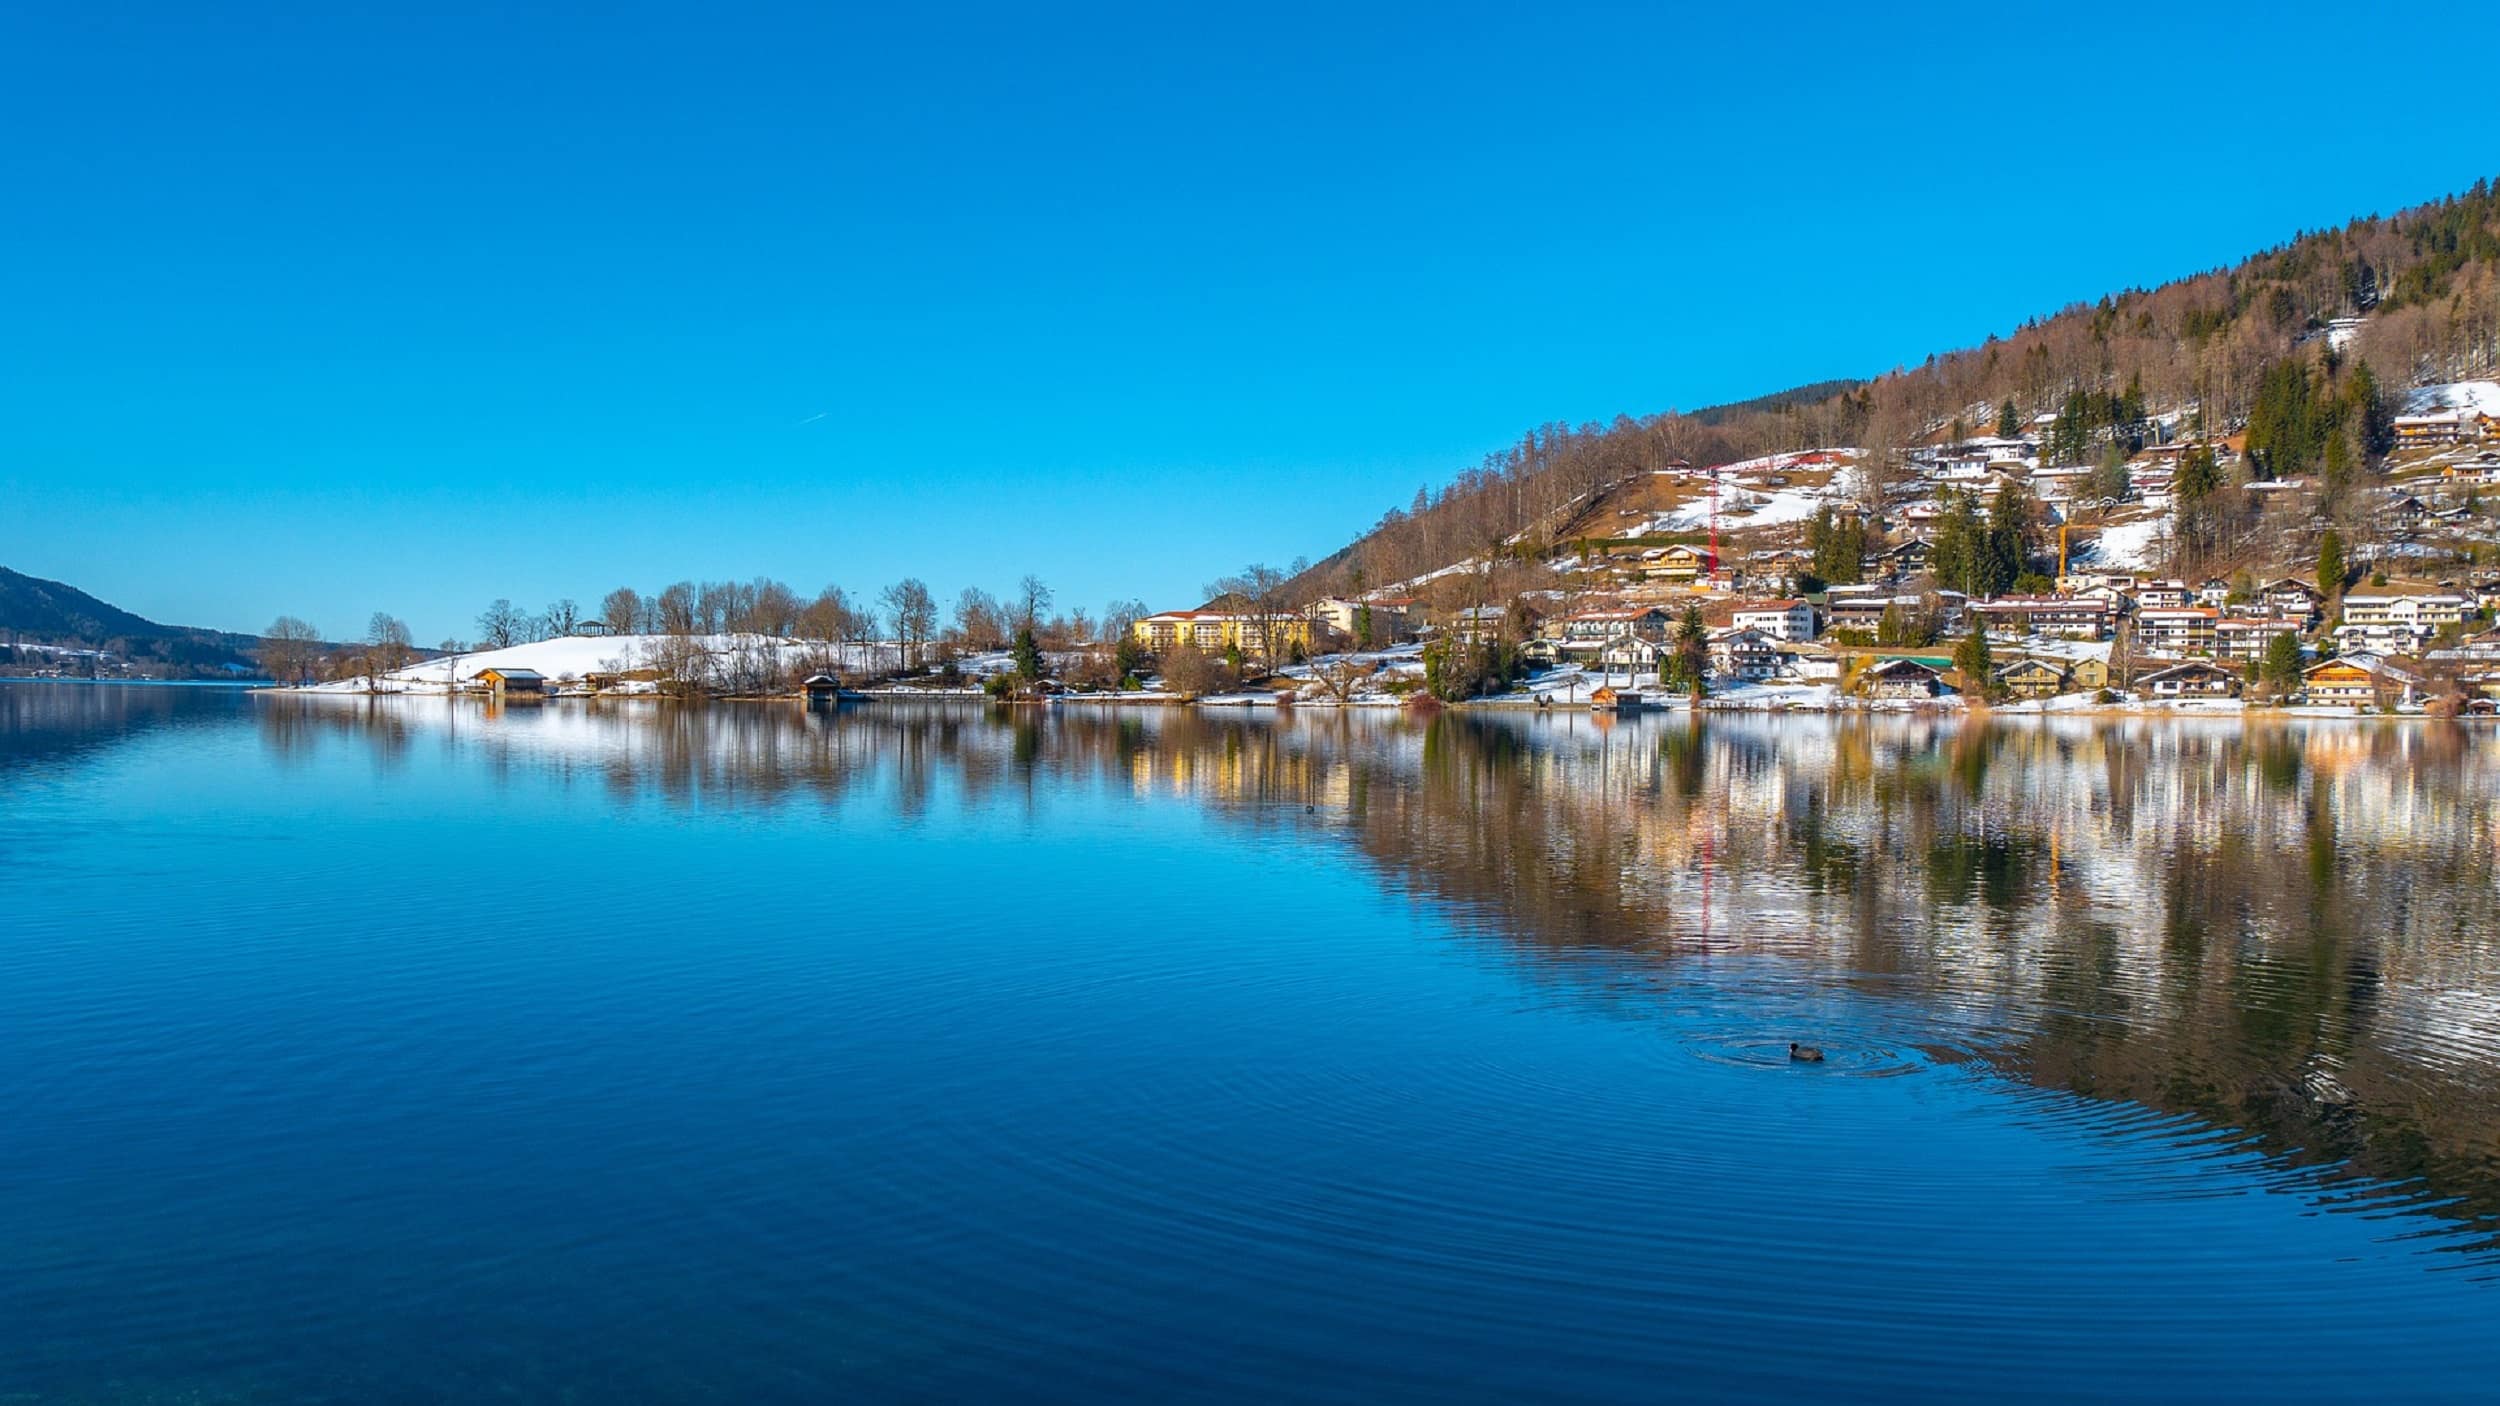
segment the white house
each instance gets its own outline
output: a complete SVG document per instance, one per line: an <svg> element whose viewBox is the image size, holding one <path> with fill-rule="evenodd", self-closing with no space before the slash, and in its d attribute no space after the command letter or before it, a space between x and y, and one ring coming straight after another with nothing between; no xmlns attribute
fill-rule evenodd
<svg viewBox="0 0 2500 1406"><path fill-rule="evenodd" d="M2217 640L2217 611L2205 607L2144 608L2137 613L2138 638L2148 653L2173 657L2213 654Z"/></svg>
<svg viewBox="0 0 2500 1406"><path fill-rule="evenodd" d="M1801 598L1742 604L1734 611L1733 622L1735 628L1755 630L1773 639L1788 642L1814 641L1818 634L1813 606Z"/></svg>
<svg viewBox="0 0 2500 1406"><path fill-rule="evenodd" d="M2197 660L2139 677L2136 687L2152 696L2165 698L2198 697L2228 698L2238 692L2239 680L2231 671Z"/></svg>
<svg viewBox="0 0 2500 1406"><path fill-rule="evenodd" d="M1773 638L1761 630L1750 628L1729 628L1712 632L1708 644L1711 670L1721 677L1749 682L1773 678L1782 672L1785 662Z"/></svg>

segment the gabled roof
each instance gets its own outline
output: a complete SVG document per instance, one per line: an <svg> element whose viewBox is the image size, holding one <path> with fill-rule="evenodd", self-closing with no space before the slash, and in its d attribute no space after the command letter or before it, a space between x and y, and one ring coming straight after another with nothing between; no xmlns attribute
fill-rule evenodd
<svg viewBox="0 0 2500 1406"><path fill-rule="evenodd" d="M2303 669L2304 678L2332 668L2349 668L2401 682L2417 682L2412 674L2396 667L2374 654L2357 652L2319 661Z"/></svg>
<svg viewBox="0 0 2500 1406"><path fill-rule="evenodd" d="M2010 677L2019 672L2044 672L2063 678L2068 671L2067 667L2058 662L2031 657L2014 660L1996 670L1998 678Z"/></svg>
<svg viewBox="0 0 2500 1406"><path fill-rule="evenodd" d="M2166 679L2205 675L2218 675L2226 677L2236 677L2231 671L2206 661L2190 661L2140 676L2138 683L2149 683Z"/></svg>

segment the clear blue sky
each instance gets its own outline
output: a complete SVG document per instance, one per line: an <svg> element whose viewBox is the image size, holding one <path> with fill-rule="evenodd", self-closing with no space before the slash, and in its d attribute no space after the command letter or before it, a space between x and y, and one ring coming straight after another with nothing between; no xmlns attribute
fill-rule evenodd
<svg viewBox="0 0 2500 1406"><path fill-rule="evenodd" d="M2008 5L1929 15L1893 7L1317 6L1070 8L604 6L565 16L429 4L383 19L340 6L15 6L0 22L0 166L9 211L0 240L0 564L67 580L157 619L252 630L287 610L343 637L388 608L428 640L470 633L479 606L758 572L863 593L916 573L942 595L1039 571L1068 603L1191 603L1203 581L1250 561L1322 555L1410 495L1536 424L1699 405L1916 360L2073 300L2226 262L2297 231L2459 190L2500 162L2500 109L2390 65L2341 7L2200 16L2181 4L2034 17Z"/></svg>

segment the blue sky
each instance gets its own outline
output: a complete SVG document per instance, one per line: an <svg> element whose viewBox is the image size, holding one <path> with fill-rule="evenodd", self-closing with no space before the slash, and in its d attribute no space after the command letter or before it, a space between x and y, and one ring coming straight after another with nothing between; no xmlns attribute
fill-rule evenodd
<svg viewBox="0 0 2500 1406"><path fill-rule="evenodd" d="M764 574L863 593L915 573L942 595L1040 572L1068 603L1191 603L1203 582L1250 561L1322 555L1414 493L1537 424L1695 406L1920 359L2070 301L2223 263L2301 230L2459 190L2500 163L2500 111L2448 95L2426 106L2339 10L2275 6L2262 21L2174 6L2062 16L1848 7L892 7L411 7L391 18L306 6L16 7L0 23L0 177L11 195L0 274L0 564L66 580L157 619L256 630L282 610L351 636L375 608L407 617L421 641L465 635L489 598L593 600L613 584Z"/></svg>

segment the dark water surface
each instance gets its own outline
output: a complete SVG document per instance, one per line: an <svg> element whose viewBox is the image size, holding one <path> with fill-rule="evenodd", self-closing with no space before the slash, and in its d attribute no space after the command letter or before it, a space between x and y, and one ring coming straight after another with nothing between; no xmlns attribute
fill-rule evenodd
<svg viewBox="0 0 2500 1406"><path fill-rule="evenodd" d="M279 699L216 691L0 684L0 1402L210 1402L1111 1400L2492 1399L2500 1374L2500 738L2442 725L1948 724L1897 719L1370 718L566 705L493 716L465 703ZM1788 1063L1792 1037L1829 1052L1820 1068Z"/></svg>

